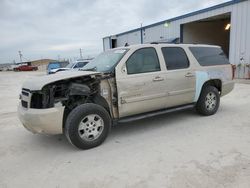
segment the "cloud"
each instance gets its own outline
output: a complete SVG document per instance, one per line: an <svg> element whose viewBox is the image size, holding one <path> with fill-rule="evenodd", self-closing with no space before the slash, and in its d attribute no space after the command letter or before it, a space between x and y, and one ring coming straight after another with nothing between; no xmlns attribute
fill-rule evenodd
<svg viewBox="0 0 250 188"><path fill-rule="evenodd" d="M0 63L12 62L14 60L18 61L18 51L21 50L27 59L38 59L42 57L51 58L56 58L59 56L65 58L71 58L79 56L79 48L83 48L85 56L97 54L102 51L102 38L105 36L118 33L139 27L141 23L146 25L196 10L217 4L226 0L213 0L209 1L191 0L187 1L181 0L161 0L157 1L149 0L136 0L138 1L128 0L124 1L120 0L52 0L0 0Z"/></svg>
<svg viewBox="0 0 250 188"><path fill-rule="evenodd" d="M63 52L77 49L84 48L92 48L96 47L94 46L90 43L86 43L80 42L82 43L72 43L62 44L50 46L48 49L43 49L46 50L57 51L61 51Z"/></svg>

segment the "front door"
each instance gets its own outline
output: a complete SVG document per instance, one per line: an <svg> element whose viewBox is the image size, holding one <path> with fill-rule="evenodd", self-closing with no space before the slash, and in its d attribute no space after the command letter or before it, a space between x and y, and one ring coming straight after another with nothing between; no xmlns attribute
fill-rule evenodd
<svg viewBox="0 0 250 188"><path fill-rule="evenodd" d="M119 116L122 117L157 110L165 107L166 94L165 81L165 77L161 70L159 59L156 51L154 47L149 47L136 50L127 60L123 65L122 75L120 72L116 74L117 82L118 98ZM120 71L119 69L115 71Z"/></svg>

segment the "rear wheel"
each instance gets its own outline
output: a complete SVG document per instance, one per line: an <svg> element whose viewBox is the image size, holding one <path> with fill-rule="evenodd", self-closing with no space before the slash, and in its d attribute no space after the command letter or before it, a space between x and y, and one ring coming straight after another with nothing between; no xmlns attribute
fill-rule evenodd
<svg viewBox="0 0 250 188"><path fill-rule="evenodd" d="M110 117L108 113L102 106L90 103L86 103L88 104L83 104L77 107L70 112L67 118L65 126L65 130L64 132L66 136L70 143L77 147L81 149L87 149L95 147L101 144L106 138L107 137L110 130L111 125L111 121Z"/></svg>
<svg viewBox="0 0 250 188"><path fill-rule="evenodd" d="M198 101L196 105L196 109L200 114L205 115L207 116L212 115L216 113L219 107L220 101L220 96L217 88L213 86L206 86L202 91Z"/></svg>

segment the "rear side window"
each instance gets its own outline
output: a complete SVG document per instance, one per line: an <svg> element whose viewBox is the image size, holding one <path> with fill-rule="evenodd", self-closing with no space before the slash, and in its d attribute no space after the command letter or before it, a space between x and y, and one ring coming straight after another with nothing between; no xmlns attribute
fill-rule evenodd
<svg viewBox="0 0 250 188"><path fill-rule="evenodd" d="M226 56L222 50L221 48L211 47L191 47L189 48L194 56L201 66L221 65L227 64L229 64L229 62Z"/></svg>
<svg viewBox="0 0 250 188"><path fill-rule="evenodd" d="M135 74L151 72L160 71L160 66L157 54L154 48L142 48L133 53L129 58L126 63L127 71L128 74Z"/></svg>
<svg viewBox="0 0 250 188"><path fill-rule="evenodd" d="M185 52L182 48L176 47L166 47L162 48L162 51L166 65L167 69L170 70L180 69L184 69L189 67L189 61L187 56Z"/></svg>

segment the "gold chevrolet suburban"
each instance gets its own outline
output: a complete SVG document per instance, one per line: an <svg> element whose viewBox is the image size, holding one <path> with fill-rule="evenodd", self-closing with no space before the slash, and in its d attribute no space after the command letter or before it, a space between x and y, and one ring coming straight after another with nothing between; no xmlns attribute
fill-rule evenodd
<svg viewBox="0 0 250 188"><path fill-rule="evenodd" d="M108 135L112 124L119 122L126 122L170 112L181 110L194 107L198 113L206 116L215 114L218 109L220 102L220 97L229 93L234 87L232 67L222 50L219 46L191 44L173 44L154 43L148 44L135 45L113 49L102 53L85 66L83 70L60 72L58 74L42 76L27 80L23 85L20 97L20 103L18 109L18 114L21 121L25 128L34 133L53 134L64 134L71 144L81 149L88 149L100 145Z"/></svg>

